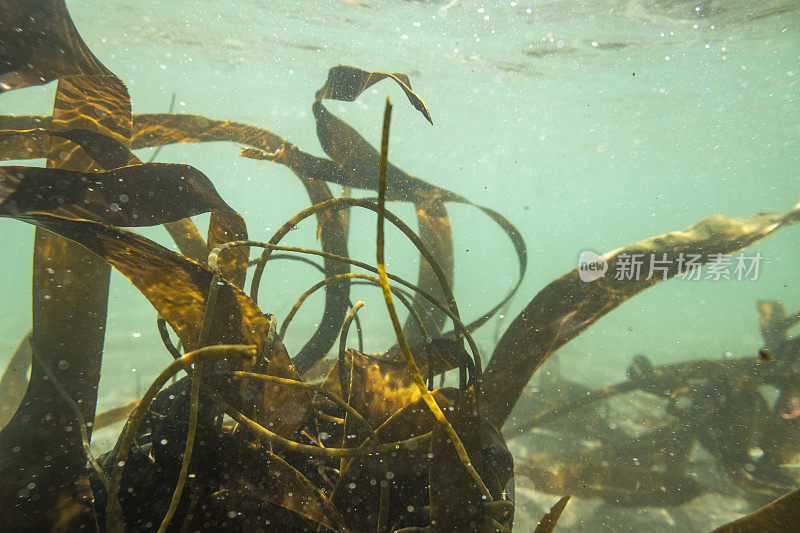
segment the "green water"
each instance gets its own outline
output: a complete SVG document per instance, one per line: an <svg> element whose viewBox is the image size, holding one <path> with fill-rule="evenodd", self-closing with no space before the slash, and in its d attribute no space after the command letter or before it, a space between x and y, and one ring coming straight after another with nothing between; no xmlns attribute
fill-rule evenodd
<svg viewBox="0 0 800 533"><path fill-rule="evenodd" d="M406 74L432 111L433 127L411 107L398 87L383 81L353 103L331 102L328 108L376 145L385 95L395 102L389 159L404 170L502 213L519 228L529 248L529 273L511 306L477 334L480 346L490 354L498 327L515 317L540 288L575 267L581 251L605 252L661 233L684 228L713 213L744 217L789 209L800 200L800 3L792 0L703 2L675 1L412 2L397 0L306 2L112 0L104 3L67 1L74 22L92 52L129 86L135 113L165 112L175 92L175 111L243 122L276 132L310 153L321 155L310 105L329 68L338 64ZM621 380L633 354L646 353L655 363L756 353L761 344L754 302L760 299L781 300L790 312L800 308L798 229L789 228L746 251L763 257L757 280L673 281L656 286L605 317L555 356L566 378L595 386ZM302 186L286 167L239 158L235 146L218 144L167 146L157 161L190 163L210 177L224 199L246 218L251 238L261 239L309 203ZM123 277L113 272L100 410L135 398L169 360L155 329L155 311ZM517 269L513 249L498 227L473 207L450 204L455 245L455 294L466 318L478 317L512 287ZM0 286L7 310L0 324L0 365L30 326L31 227L5 218L0 221ZM317 272L275 262L260 300L263 309L283 317L299 294L318 279ZM357 288L351 298L368 302L362 314L368 351L384 350L394 341L377 291ZM54 89L52 84L3 94L0 109L3 114L50 114ZM350 255L370 261L374 254L374 214L353 213ZM397 234L388 237L388 270L415 279L418 259L412 247ZM285 341L290 353L301 348L321 316L321 295L296 318ZM308 222L290 235L289 244L314 247L315 223ZM413 206L393 203L389 208L413 222ZM145 228L142 233L169 245L165 231Z"/></svg>

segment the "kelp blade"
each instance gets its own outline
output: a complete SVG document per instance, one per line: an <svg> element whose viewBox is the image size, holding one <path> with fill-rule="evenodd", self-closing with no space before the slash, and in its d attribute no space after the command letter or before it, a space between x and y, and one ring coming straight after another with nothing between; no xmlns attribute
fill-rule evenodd
<svg viewBox="0 0 800 533"><path fill-rule="evenodd" d="M109 262L136 286L175 331L187 351L197 348L200 326L212 276L210 269L141 236L118 228L87 220L75 220L44 214L31 214L15 217L73 240ZM269 323L264 315L246 294L226 281L220 280L218 287L218 299L208 344L254 344L263 349L268 336Z"/></svg>
<svg viewBox="0 0 800 533"><path fill-rule="evenodd" d="M670 266L663 277L668 279L678 274L678 257L682 254L699 254L703 263L718 254L731 254L768 236L777 230L800 220L800 204L788 212L777 214L760 214L747 219L736 219L718 215L707 218L684 230L657 236L603 255L602 259L607 262L609 274L590 282L581 281L578 269L573 270L550 284L537 294L519 316L514 320L500 340L487 367L484 382L485 406L489 420L499 427L504 424L527 383L542 363L558 349L623 302L662 280L661 276L640 276L636 279L616 279L615 273L621 257L632 257L636 254L653 254Z"/></svg>
<svg viewBox="0 0 800 533"><path fill-rule="evenodd" d="M88 73L111 74L86 46L70 18L64 0L41 0L33 2L25 0L0 0L0 13L4 14L0 25L0 40L3 46L3 59L0 63L0 93L10 90L44 84L61 77Z"/></svg>
<svg viewBox="0 0 800 533"><path fill-rule="evenodd" d="M555 503L551 508L549 512L544 515L534 531L534 533L552 533L559 519L571 497L572 496L564 496Z"/></svg>
<svg viewBox="0 0 800 533"><path fill-rule="evenodd" d="M92 423L95 414L107 309L110 268L103 260L75 243L43 229L37 229L34 236L32 338L33 361L39 359L43 364L32 365L30 382L21 406L9 423L0 434L0 472L7 481L1 485L0 500L16 502L15 512L3 513L0 528L15 528L21 520L43 529L51 526L55 517L40 513L41 507L54 508L59 500L68 499L85 476L85 458L80 431L71 431L78 422L71 410L54 391L42 366L58 369L58 378L67 396L76 402L86 423ZM58 79L51 130L88 129L112 138L122 145L129 145L132 125L130 97L124 83L99 64L71 65L65 63L76 75ZM47 155L47 168L90 173L98 168L96 162L70 141L51 135ZM27 498L14 498L35 476L39 482ZM25 449L25 454L15 459L13 449ZM85 431L91 435L91 425Z"/></svg>
<svg viewBox="0 0 800 533"><path fill-rule="evenodd" d="M122 167L106 172L79 172L53 168L21 167L0 167L0 216L15 216L38 212L69 218L94 220L117 226L130 227L158 225L215 210L230 208L218 194L210 180L203 174L189 165L148 163Z"/></svg>
<svg viewBox="0 0 800 533"><path fill-rule="evenodd" d="M713 533L779 533L795 531L800 523L800 488L783 496L752 513L744 517L715 529Z"/></svg>

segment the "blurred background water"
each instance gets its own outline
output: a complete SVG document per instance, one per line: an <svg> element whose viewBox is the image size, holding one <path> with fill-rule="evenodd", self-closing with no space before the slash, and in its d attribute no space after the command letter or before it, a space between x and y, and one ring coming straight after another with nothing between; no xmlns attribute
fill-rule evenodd
<svg viewBox="0 0 800 533"><path fill-rule="evenodd" d="M580 251L591 250L601 253L661 233L684 228L711 214L742 216L788 209L800 200L800 3L794 0L660 1L652 0L453 2L414 2L399 0L266 1L110 0L106 2L67 1L73 20L90 49L129 86L135 113L165 112L175 92L175 111L243 122L271 130L311 153L321 155L310 105L330 66L349 64L372 70L406 73L432 112L432 127L408 104L398 86L383 81L353 103L330 102L327 107L377 146L384 97L389 94L395 103L390 149L391 162L423 179L499 211L519 227L531 254L528 274L512 305L477 334L487 358L500 331L543 286L576 266ZM757 280L668 281L632 299L555 355L565 377L594 387L621 379L633 353L645 353L657 364L690 359L755 354L761 345L754 306L757 299L780 299L790 311L800 307L797 272L800 255L796 230L790 228L746 251L763 255ZM275 228L309 203L303 188L286 167L239 158L237 148L226 144L165 146L157 160L193 164L211 178L223 197L246 218L251 237L265 240ZM157 336L154 310L122 276L113 274L100 403L101 410L135 398L170 359ZM455 243L456 295L464 315L473 319L497 302L514 283L517 268L513 249L498 227L473 207L449 205ZM25 223L0 219L0 286L7 310L0 324L0 364L4 363L30 325L30 272L33 230ZM289 263L270 263L260 301L263 309L282 318L302 291L318 280L318 273ZM362 314L368 351L385 350L394 340L378 291L355 287L353 298L368 301ZM2 114L50 114L55 84L3 94ZM351 223L351 256L374 260L374 215L354 212ZM311 334L323 310L321 294L298 315L285 340L290 353L296 352ZM412 246L395 233L388 240L388 270L415 279L418 259ZM308 221L290 234L289 244L314 247L315 222ZM389 208L413 224L413 206L393 203ZM169 245L163 229L145 229L142 233Z"/></svg>

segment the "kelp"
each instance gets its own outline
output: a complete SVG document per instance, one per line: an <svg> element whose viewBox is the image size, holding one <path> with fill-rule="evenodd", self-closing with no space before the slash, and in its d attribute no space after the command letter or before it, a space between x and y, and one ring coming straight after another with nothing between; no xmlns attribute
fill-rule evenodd
<svg viewBox="0 0 800 533"><path fill-rule="evenodd" d="M570 499L570 496L565 496L560 499L551 507L550 511L543 516L534 532L535 533L551 533L554 529L560 516L568 503Z"/></svg>
<svg viewBox="0 0 800 533"><path fill-rule="evenodd" d="M77 34L62 0L34 3L0 0L9 21L0 21L0 43L13 57L0 63L0 91L59 80L52 116L0 116L0 160L46 159L46 167L0 166L0 215L36 225L31 378L24 398L0 436L2 529L98 528L104 530L172 529L388 531L511 531L514 519L514 460L500 431L534 371L560 347L606 313L659 280L582 282L575 270L544 288L508 327L486 368L472 334L510 300L527 268L527 251L520 232L498 212L476 205L510 237L519 266L519 280L501 301L479 317L462 318L453 291L455 265L447 203L475 204L390 164L388 106L379 152L360 133L326 109L324 100L355 101L369 86L392 79L428 123L432 115L406 75L335 66L311 103L319 141L327 157L312 156L275 133L250 125L183 114L132 114L126 86L94 57ZM213 178L188 165L141 162L132 149L214 141L239 144L241 156L285 165L301 181L311 202L265 242L249 240L245 220L214 188ZM107 303L109 266L118 270L145 296L159 315L157 327L172 360L140 399L97 419L95 411ZM318 255L326 296L320 325L293 358L281 338L291 316L281 325L259 302L259 286L276 253ZM622 253L658 253L669 259L681 253L730 254L800 219L800 206L786 213L741 220L719 217L603 255L612 270ZM552 473L533 459L516 466L552 491L586 495L627 493L642 487L636 473L581 464ZM357 281L379 285L398 341L380 355L348 347L348 329L364 302L350 302L350 283ZM385 270L384 224L395 224L421 253L417 284ZM378 224L375 265L349 258L350 209L375 211ZM786 331L800 320L773 303L762 303L762 328L777 369L789 364ZM120 418L133 409L114 448L96 459L90 450L91 429ZM671 371L642 363L626 385L595 393L593 399L636 388L652 392ZM670 398L689 397L713 416L757 399L748 388L731 395L731 403L707 406L701 388L669 392ZM314 215L321 251L278 244L298 222ZM640 440L613 452L684 446L686 432L663 431L656 445ZM127 229L164 224L178 246L179 253ZM413 203L417 218L417 232L386 208L388 200ZM311 370L339 341L338 351L322 383L310 382ZM791 410L798 389L782 376L776 409ZM545 516L535 531L551 531L570 498L565 495ZM645 496L672 482L668 473L651 470ZM189 217L210 212L209 232L204 239ZM0 389L20 389L19 363ZM730 451L707 433L699 438L722 456ZM411 310L403 322L392 301L396 296ZM459 369L458 388L445 386L448 370ZM770 457L786 458L786 447L773 440ZM378 199L350 197L353 189L376 191ZM725 466L734 468L740 450L734 446ZM344 186L341 199L333 196L329 183ZM249 266L254 266L249 295L244 288ZM259 260L250 261L250 248L264 248ZM174 330L183 351L172 344L168 328ZM589 478L585 493L573 489ZM353 266L379 275L352 273ZM167 385L181 371L188 376Z"/></svg>
<svg viewBox="0 0 800 533"><path fill-rule="evenodd" d="M320 138L323 147L328 146L336 160L317 157L302 151L285 139L271 132L250 125L186 114L134 114L132 149L138 149L177 143L192 143L225 141L250 147L242 150L241 156L278 163L286 166L306 183L315 179L356 189L377 190L378 153L350 126L326 111L320 102L316 100L315 105L318 130L324 132ZM423 233L427 232L426 226L438 226L436 238L430 241L436 250L450 248L445 235L449 222L435 222L442 212L434 204L450 202L474 205L500 226L512 242L519 264L519 279L507 296L497 305L469 324L469 330L475 330L491 318L515 293L527 268L527 250L521 234L506 218L492 209L474 204L460 195L440 188L407 173L390 163L387 167L387 200L414 202L419 212L424 206L426 215L418 215ZM0 116L0 129L31 129L48 126L49 116ZM26 159L38 157L43 147L34 142L4 146L0 138L0 159ZM342 66L334 81L350 72L363 77L361 69ZM317 92L318 96L326 94L325 86ZM443 245L434 241L444 238ZM334 150L333 146L358 148L338 148ZM341 94L334 90L333 95Z"/></svg>
<svg viewBox="0 0 800 533"><path fill-rule="evenodd" d="M36 212L48 213L66 218L93 220L120 227L136 227L158 225L219 209L230 209L218 194L208 178L191 166L178 164L149 163L122 167L106 172L78 172L53 168L19 167L0 167L0 216L12 217Z"/></svg>
<svg viewBox="0 0 800 533"><path fill-rule="evenodd" d="M788 493L754 512L744 517L715 529L713 533L774 533L793 530L800 521L800 489Z"/></svg>
<svg viewBox="0 0 800 533"><path fill-rule="evenodd" d="M348 281L334 286L326 286L326 296L323 314L317 329L295 357L295 364L301 371L305 371L325 356L334 344L338 335L339 327L344 319L350 302L350 285ZM348 245L349 227L345 220L345 212L321 212L316 213L317 223L317 237L320 241L322 251L344 257L348 256ZM326 182L319 179L296 174L306 189L312 206L334 198ZM349 272L349 264L329 258L323 258L324 273L329 277L345 274Z"/></svg>
<svg viewBox="0 0 800 533"><path fill-rule="evenodd" d="M31 498L14 499L15 512L30 521L31 527L44 527L52 518L35 510L38 504L52 509L58 501L73 498L84 472L86 442L89 438L96 404L107 307L110 268L103 260L86 252L82 247L47 231L37 230L34 237L32 331L31 336L32 356L31 375L21 407L0 434L0 468L6 481L0 491L0 498L8 502L21 490L32 490ZM5 2L2 12L24 17L17 26L4 27L4 36L17 32L17 39L2 38L12 50L25 49L11 61L4 60L0 69L0 92L59 78L49 129L53 131L87 129L111 138L123 145L129 144L132 118L130 100L126 86L95 58L79 37L62 1L23 6L16 2ZM85 154L79 154L68 140L50 135L46 155L46 168L80 172L97 170L94 161ZM62 394L55 396L46 372L47 368L58 368ZM60 396L68 396L79 408L81 431L72 431L77 418ZM59 464L59 469L49 469L49 460ZM31 478L36 478L38 483L31 488ZM23 447L26 454L13 455Z"/></svg>
<svg viewBox="0 0 800 533"><path fill-rule="evenodd" d="M0 377L0 430L6 425L18 408L28 386L28 380L27 373L31 363L32 352L30 344L30 332L23 337L15 350Z"/></svg>
<svg viewBox="0 0 800 533"><path fill-rule="evenodd" d="M600 258L607 263L609 272L616 272L619 257L634 257L638 254L650 254L661 259L669 266L662 276L641 276L636 279L619 279L615 276L605 276L590 282L581 281L577 267L540 291L514 320L501 338L486 369L485 385L490 421L500 426L505 423L514 405L506 398L518 398L525 386L538 368L558 349L623 302L644 290L679 273L681 254L699 254L702 262L734 253L770 235L779 229L797 222L800 218L800 203L787 212L774 214L760 214L743 220L717 215L705 219L686 229L657 236L604 254Z"/></svg>
<svg viewBox="0 0 800 533"><path fill-rule="evenodd" d="M68 76L93 73L104 74L110 73L86 46L76 29L62 0L44 0L40 2L22 2L14 0L3 0L0 4L0 11L5 14L0 24L0 33L3 37L3 60L0 64L0 93L15 89L38 85Z"/></svg>
<svg viewBox="0 0 800 533"><path fill-rule="evenodd" d="M191 350L198 346L200 328L213 274L210 269L139 235L118 228L87 220L70 219L42 213L33 213L14 217L75 241L105 260L137 287L176 333L186 349ZM211 318L212 324L209 344L238 344L249 342L262 349L268 341L269 322L247 295L223 279L216 282L217 302Z"/></svg>
<svg viewBox="0 0 800 533"><path fill-rule="evenodd" d="M562 418L608 398L637 391L663 400L662 415L650 415L648 425L651 429L640 436L631 437L616 431L599 435L602 445L596 449L556 454L537 453L517 461L518 472L532 479L540 489L550 493L570 492L575 495L629 505L679 505L714 490L693 478L690 456L696 448L701 447L746 499L759 505L779 492L790 489L796 482L782 466L795 460L798 429L794 422L799 395L797 363L800 359L800 336L790 336L789 329L797 323L797 313L788 316L780 301L758 301L757 306L764 344L775 357L765 362L760 356L732 357L719 360L694 360L656 367L645 355L637 355L628 369L628 379L613 385L583 392L570 401L551 405L507 427L509 438L519 437L537 426L561 432L555 424ZM766 388L777 392L775 402L768 402L763 392Z"/></svg>

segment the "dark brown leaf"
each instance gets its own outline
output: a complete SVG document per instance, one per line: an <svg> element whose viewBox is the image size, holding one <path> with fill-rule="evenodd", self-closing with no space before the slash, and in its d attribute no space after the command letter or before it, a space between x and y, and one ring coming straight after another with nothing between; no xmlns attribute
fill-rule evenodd
<svg viewBox="0 0 800 533"><path fill-rule="evenodd" d="M325 85L318 90L315 97L316 101L324 99L332 99L346 101L354 101L364 91L376 83L386 78L392 79L400 85L409 100L416 109L421 112L426 119L432 123L431 117L427 107L419 96L411 90L410 81L407 75L398 73L392 74L381 72L368 72L356 67L340 65L330 69Z"/></svg>
<svg viewBox="0 0 800 533"><path fill-rule="evenodd" d="M744 517L715 529L713 533L782 533L796 530L800 524L800 488L781 497L752 513Z"/></svg>
<svg viewBox="0 0 800 533"><path fill-rule="evenodd" d="M489 420L499 427L503 425L524 388L536 370L548 357L599 319L631 297L661 281L659 273L649 278L643 273L636 279L614 279L620 259L637 254L652 255L668 260L667 279L678 274L679 254L698 254L704 263L715 254L731 254L764 238L781 228L797 222L800 218L800 205L785 213L756 215L748 219L735 219L718 215L707 218L687 229L658 236L610 252L601 257L608 263L608 274L591 282L581 281L578 270L573 270L544 288L512 323L499 342L487 367L484 383L485 406Z"/></svg>
<svg viewBox="0 0 800 533"><path fill-rule="evenodd" d="M15 89L44 84L60 77L82 74L110 74L86 46L77 31L68 13L63 0L41 0L32 2L25 0L0 0L0 13L4 13L0 23L0 49L2 53L0 64L0 93Z"/></svg>
<svg viewBox="0 0 800 533"><path fill-rule="evenodd" d="M311 412L311 398L306 390L295 386L287 385L265 381L264 410L262 425L271 429L272 431L288 438L292 438L298 430L305 425ZM271 353L266 373L269 375L301 382L301 378L290 359L286 349L282 342L277 342Z"/></svg>
<svg viewBox="0 0 800 533"><path fill-rule="evenodd" d="M549 512L544 515L535 529L534 533L552 533L564 509L572 496L564 496L555 503L551 508Z"/></svg>
<svg viewBox="0 0 800 533"><path fill-rule="evenodd" d="M345 461L340 480L330 498L337 508L342 510L347 526L353 531L374 531L378 521L380 484L385 482L390 484L390 501L389 524L393 523L409 513L409 506L420 511L428 502L428 445L422 443L417 450L399 449L388 457L364 456ZM418 398L402 407L375 430L380 442L394 442L429 433L437 423L431 412L422 399ZM432 392L433 397L443 410L450 408L455 398L454 389L440 389ZM390 479L385 475L391 471Z"/></svg>
<svg viewBox="0 0 800 533"><path fill-rule="evenodd" d="M434 531L449 532L474 531L495 532L494 520L510 529L513 513L502 512L501 516L492 516L486 500L459 458L447 433L439 423L433 429L429 459L429 489L431 512L431 524ZM471 463L491 492L494 499L504 501L508 480L513 474L507 467L514 464L498 433L490 429L486 432L483 426L485 422L475 414L477 410L472 393L463 395L452 414L451 422L466 450ZM513 504L508 502L509 509L513 509Z"/></svg>
<svg viewBox="0 0 800 533"><path fill-rule="evenodd" d="M186 258L134 233L90 221L66 219L50 215L36 214L18 218L63 236L81 245L104 259L129 279L145 296L176 333L187 351L195 350L212 274L209 268ZM263 349L268 336L269 322L248 296L225 280L219 280L218 297L208 344L254 344Z"/></svg>
<svg viewBox="0 0 800 533"><path fill-rule="evenodd" d="M21 167L0 167L0 216L18 216L36 212L48 213L67 218L79 218L104 222L111 225L132 227L158 225L214 210L229 209L206 176L191 166L180 164L147 163L118 168L108 172L78 172L53 168Z"/></svg>
<svg viewBox="0 0 800 533"><path fill-rule="evenodd" d="M50 530L54 517L41 512L72 496L74 487L85 475L86 460L74 413L53 388L42 367L56 369L65 394L77 403L85 422L91 423L94 419L105 329L110 269L104 261L81 246L38 227L35 233L33 266L32 337L33 359L44 363L32 366L30 382L20 409L0 434L0 476L6 480L0 488L0 501L17 501L16 512L0 514L0 529L13 530L24 524L29 529ZM95 56L80 55L91 64L81 64L80 58L70 65L70 54L83 52L66 46L83 45L79 38L65 44L66 58L62 65L73 75L58 80L50 129L55 131L85 129L110 137L125 146L129 144L132 120L129 94L124 84L101 66L90 62ZM47 168L86 173L97 168L97 163L73 142L51 135L47 151ZM59 51L35 49L29 60L44 60L43 71L34 64L3 74L1 81L9 88L37 83L56 73L47 70ZM54 5L63 11L64 19L55 21L40 13L43 18L26 20L23 32L34 32L51 45L60 37L58 23L75 31L62 3L48 3L33 8ZM19 491L25 489L34 477L38 480L28 499L18 499ZM13 454L15 449L24 449L26 454ZM32 80L31 75L40 76L40 81Z"/></svg>
<svg viewBox="0 0 800 533"><path fill-rule="evenodd" d="M290 510L334 531L346 531L343 519L339 512L318 488L317 488L303 475L281 458L262 447L244 444L239 457L240 463L249 467L235 470L235 481L247 496L272 503ZM280 524L275 526L280 530Z"/></svg>
<svg viewBox="0 0 800 533"><path fill-rule="evenodd" d="M14 137L19 137L18 143L27 146L33 145L48 138L52 135L69 140L80 146L84 153L95 161L102 168L96 170L112 170L119 167L131 164L139 163L138 159L131 153L129 149L115 139L91 130L83 129L74 129L59 131L52 131L39 128L27 130L0 130L0 147L4 147L4 142L12 145Z"/></svg>

